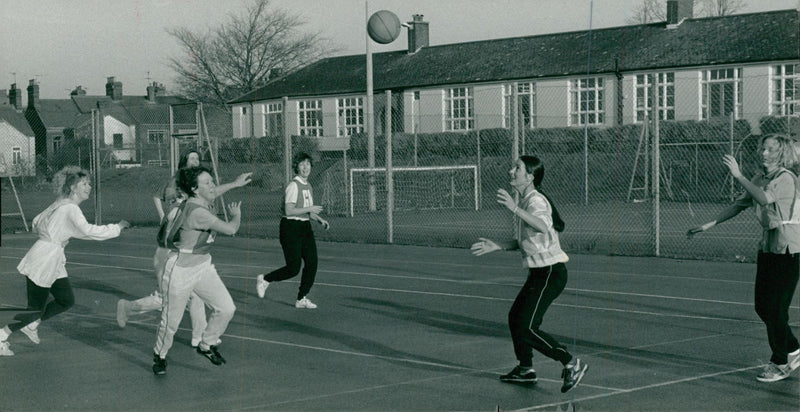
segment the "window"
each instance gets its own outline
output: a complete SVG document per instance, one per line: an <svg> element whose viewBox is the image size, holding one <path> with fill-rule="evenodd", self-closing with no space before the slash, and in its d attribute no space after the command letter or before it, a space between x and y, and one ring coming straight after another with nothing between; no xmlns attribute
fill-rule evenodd
<svg viewBox="0 0 800 412"><path fill-rule="evenodd" d="M319 100L298 101L298 134L302 136L322 136L323 130L322 101Z"/></svg>
<svg viewBox="0 0 800 412"><path fill-rule="evenodd" d="M530 82L526 83L517 83L517 94L519 117L521 120L521 126L527 129L536 127L536 106L535 83ZM511 114L513 110L513 84L507 84L503 86L504 106L504 127L510 128L512 125Z"/></svg>
<svg viewBox="0 0 800 412"><path fill-rule="evenodd" d="M241 137L251 137L252 130L251 129L251 119L248 113L248 109L246 106L242 106L240 111L239 122L240 127Z"/></svg>
<svg viewBox="0 0 800 412"><path fill-rule="evenodd" d="M123 135L120 133L117 133L113 134L113 147L116 148L122 148L123 146Z"/></svg>
<svg viewBox="0 0 800 412"><path fill-rule="evenodd" d="M604 104L604 79L599 77L570 80L569 88L570 90L570 98L569 125L602 125L605 119Z"/></svg>
<svg viewBox="0 0 800 412"><path fill-rule="evenodd" d="M474 122L472 88L463 87L461 88L454 88L445 90L444 101L444 114L445 112L444 127L444 131L470 130L474 128Z"/></svg>
<svg viewBox="0 0 800 412"><path fill-rule="evenodd" d="M61 136L54 136L53 139L53 151L54 153L58 151L60 148L63 142L63 137Z"/></svg>
<svg viewBox="0 0 800 412"><path fill-rule="evenodd" d="M22 163L21 152L21 148L19 147L13 147L12 150L12 165L17 166L15 165L19 165Z"/></svg>
<svg viewBox="0 0 800 412"><path fill-rule="evenodd" d="M162 144L166 142L166 130L148 130L147 134L148 138L148 144Z"/></svg>
<svg viewBox="0 0 800 412"><path fill-rule="evenodd" d="M654 92L652 88L656 74L658 77L658 92L659 102L658 107L661 120L675 120L674 93L674 72L667 73L647 74L636 75L634 78L634 86L635 90L634 99L634 122L638 123L644 121L646 114L648 118L652 116L651 112L653 96Z"/></svg>
<svg viewBox="0 0 800 412"><path fill-rule="evenodd" d="M354 134L363 133L364 127L363 98L359 97L341 98L337 100L337 136L350 136Z"/></svg>
<svg viewBox="0 0 800 412"><path fill-rule="evenodd" d="M727 68L729 69L706 70L701 73L701 119L706 120L723 117L727 117L732 113L737 120L741 115L742 93L742 87L741 83L742 75L742 68Z"/></svg>
<svg viewBox="0 0 800 412"><path fill-rule="evenodd" d="M265 136L283 136L283 103L270 103L265 105L264 109L264 118Z"/></svg>
<svg viewBox="0 0 800 412"><path fill-rule="evenodd" d="M771 99L770 114L777 116L795 115L800 114L797 107L800 102L800 64L791 64L787 65L777 65L772 67L771 74Z"/></svg>
<svg viewBox="0 0 800 412"><path fill-rule="evenodd" d="M420 110L420 91L413 91L413 97L411 107L411 129L414 134L420 132L421 115Z"/></svg>

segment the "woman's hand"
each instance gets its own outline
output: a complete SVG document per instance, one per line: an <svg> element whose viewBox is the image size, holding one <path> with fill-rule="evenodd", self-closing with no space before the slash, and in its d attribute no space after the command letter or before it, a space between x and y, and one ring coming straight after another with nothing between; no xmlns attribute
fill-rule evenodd
<svg viewBox="0 0 800 412"><path fill-rule="evenodd" d="M723 155L723 162L729 169L733 177L738 179L742 177L741 171L737 161L733 156L729 155Z"/></svg>
<svg viewBox="0 0 800 412"><path fill-rule="evenodd" d="M236 187L240 187L244 186L248 184L252 181L251 178L252 172L246 172L248 173L243 173L238 176L234 182L233 182Z"/></svg>
<svg viewBox="0 0 800 412"><path fill-rule="evenodd" d="M507 207L508 209L513 211L517 206L515 201L513 197L505 190L501 188L497 190L497 202Z"/></svg>
<svg viewBox="0 0 800 412"><path fill-rule="evenodd" d="M237 201L239 202L232 202L228 205L228 209L232 217L241 216L241 201Z"/></svg>
<svg viewBox="0 0 800 412"><path fill-rule="evenodd" d="M694 235L698 233L703 232L714 226L717 222L710 222L701 226L690 228L687 232L687 238L691 239Z"/></svg>
<svg viewBox="0 0 800 412"><path fill-rule="evenodd" d="M128 221L124 220L120 220L118 223L121 229L125 229L131 227L131 225Z"/></svg>
<svg viewBox="0 0 800 412"><path fill-rule="evenodd" d="M330 228L330 225L328 221L324 219L320 218L319 217L319 222L323 227L326 231L327 230Z"/></svg>
<svg viewBox="0 0 800 412"><path fill-rule="evenodd" d="M480 256L501 249L495 242L489 239L485 238L479 238L479 241L475 243L471 246L471 250L473 255Z"/></svg>

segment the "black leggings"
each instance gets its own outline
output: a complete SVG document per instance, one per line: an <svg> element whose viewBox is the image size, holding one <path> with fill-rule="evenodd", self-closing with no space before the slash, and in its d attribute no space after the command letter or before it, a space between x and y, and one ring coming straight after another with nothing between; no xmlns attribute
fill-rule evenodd
<svg viewBox="0 0 800 412"><path fill-rule="evenodd" d="M303 268L300 286L297 296L298 301L307 295L314 283L316 274L318 261L316 244L310 221L302 221L283 218L280 222L279 237L285 259L286 265L266 275L265 280L269 282L280 281L295 277L300 271L302 262Z"/></svg>
<svg viewBox="0 0 800 412"><path fill-rule="evenodd" d="M26 277L27 297L29 310L37 310L37 312L29 313L15 317L17 322L7 325L11 331L17 331L37 319L46 320L69 309L74 305L75 301L72 289L68 278L62 278L58 279L48 288L39 286ZM48 296L52 294L54 299L47 304Z"/></svg>
<svg viewBox="0 0 800 412"><path fill-rule="evenodd" d="M757 271L755 285L755 308L756 312L766 326L768 339L772 353L770 361L775 364L782 365L787 363L787 354L796 351L800 346L789 325L789 309L800 275L800 254L779 254L759 252L757 259Z"/></svg>
<svg viewBox="0 0 800 412"><path fill-rule="evenodd" d="M509 324L516 356L521 366L532 366L533 348L550 358L558 361L565 365L572 361L572 355L559 343L552 337L539 329L546 311L552 302L558 297L565 287L567 282L567 271L564 263L558 263L554 265L542 268L530 268L527 280L520 291L513 304L508 315Z"/></svg>

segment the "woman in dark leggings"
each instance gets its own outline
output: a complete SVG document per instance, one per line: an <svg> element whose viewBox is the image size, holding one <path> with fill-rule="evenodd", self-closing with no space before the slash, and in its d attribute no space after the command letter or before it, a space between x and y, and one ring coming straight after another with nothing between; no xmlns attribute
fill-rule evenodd
<svg viewBox="0 0 800 412"><path fill-rule="evenodd" d="M561 392L566 392L578 385L589 367L570 354L565 347L540 329L546 310L564 289L567 282L566 262L569 258L560 248L558 233L564 229L564 223L550 200L540 189L544 174L544 164L535 156L522 156L510 169L511 185L521 196L518 204L505 189L497 189L497 201L511 211L519 225L518 238L501 244L486 238L481 238L471 248L473 254L478 256L502 249L509 250L518 249L522 252L524 265L529 268L527 280L518 294L509 312L508 319L516 357L519 363L512 371L499 377L502 382L534 383L538 380L532 364L533 349L563 364Z"/></svg>
<svg viewBox="0 0 800 412"><path fill-rule="evenodd" d="M328 222L319 216L322 211L322 207L313 204L312 188L308 181L312 166L312 157L302 151L293 158L293 166L296 176L285 188L284 213L280 222L279 237L285 259L286 265L267 274L261 274L257 276L257 293L260 298L264 298L266 290L270 283L285 280L296 276L300 271L301 263L304 265L295 307L313 309L318 307L306 297L314 283L317 267L317 249L310 219L321 223L326 231L330 226Z"/></svg>

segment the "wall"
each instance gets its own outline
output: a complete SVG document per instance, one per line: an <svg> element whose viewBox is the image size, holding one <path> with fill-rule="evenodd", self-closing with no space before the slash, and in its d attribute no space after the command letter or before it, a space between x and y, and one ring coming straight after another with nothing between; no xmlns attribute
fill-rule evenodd
<svg viewBox="0 0 800 412"><path fill-rule="evenodd" d="M35 157L35 140L34 136L26 136L7 122L0 120L0 149L5 165L5 170L0 170L0 175L4 176L35 175L35 167L34 163ZM13 147L19 147L21 150L21 165L17 167L12 165L13 155Z"/></svg>

